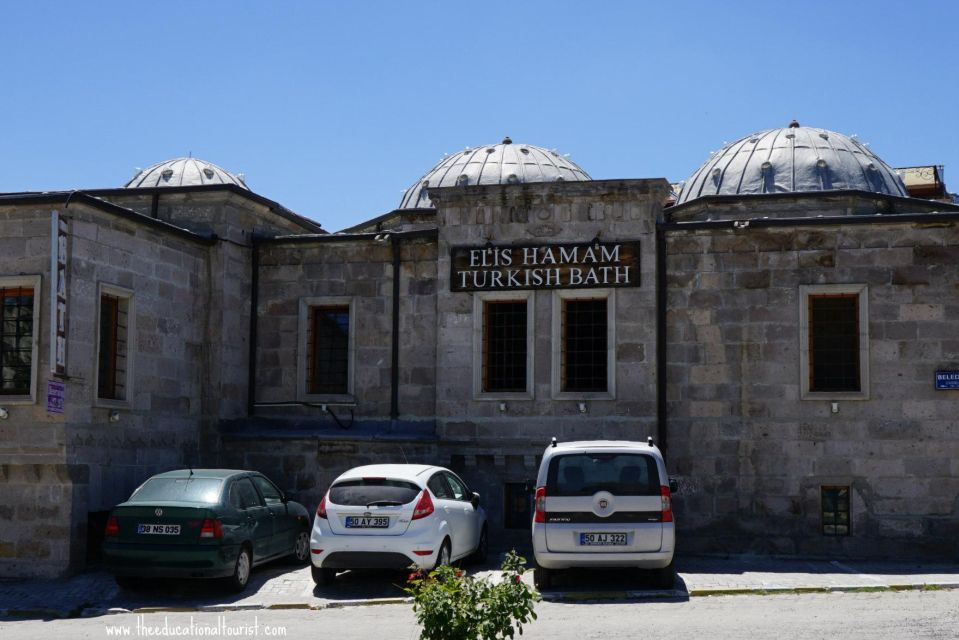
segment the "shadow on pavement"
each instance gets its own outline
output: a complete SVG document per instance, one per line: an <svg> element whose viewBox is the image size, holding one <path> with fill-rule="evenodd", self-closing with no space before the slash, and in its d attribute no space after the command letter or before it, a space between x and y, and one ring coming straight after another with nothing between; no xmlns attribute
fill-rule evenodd
<svg viewBox="0 0 959 640"><path fill-rule="evenodd" d="M605 600L631 601L684 602L690 598L684 580L678 575L672 591L656 587L652 573L630 568L617 568L615 569L572 569L554 572L552 578L553 582L552 587L543 591L544 597L548 599L556 598L599 603Z"/></svg>

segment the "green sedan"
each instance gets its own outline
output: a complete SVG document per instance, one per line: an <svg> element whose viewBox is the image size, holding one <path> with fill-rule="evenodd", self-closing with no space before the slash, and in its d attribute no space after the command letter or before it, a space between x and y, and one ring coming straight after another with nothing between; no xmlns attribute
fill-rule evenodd
<svg viewBox="0 0 959 640"><path fill-rule="evenodd" d="M241 591L246 587L253 566L288 555L300 565L309 560L310 515L303 506L290 500L266 477L256 472L231 470L189 469L163 473L150 478L135 491L128 500L113 509L106 524L103 552L104 562L122 588L133 588L154 577L224 578L231 589Z"/></svg>

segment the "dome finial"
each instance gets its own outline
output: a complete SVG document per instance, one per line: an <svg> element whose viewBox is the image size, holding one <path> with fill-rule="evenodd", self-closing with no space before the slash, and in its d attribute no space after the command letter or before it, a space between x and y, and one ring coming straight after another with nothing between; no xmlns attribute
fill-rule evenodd
<svg viewBox="0 0 959 640"><path fill-rule="evenodd" d="M503 144L512 144L512 141L510 137L508 136L507 136L503 138L502 143Z"/></svg>
<svg viewBox="0 0 959 640"><path fill-rule="evenodd" d="M794 119L789 123L788 127L791 128L798 128L800 127L800 123L795 119Z"/></svg>

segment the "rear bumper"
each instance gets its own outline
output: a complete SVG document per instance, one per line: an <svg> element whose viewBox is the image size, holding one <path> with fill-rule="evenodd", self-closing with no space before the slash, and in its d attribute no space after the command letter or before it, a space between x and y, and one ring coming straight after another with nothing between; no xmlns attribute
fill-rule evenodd
<svg viewBox="0 0 959 640"><path fill-rule="evenodd" d="M548 549L546 541L546 525L534 523L532 535L534 556L538 566L548 569L561 569L581 567L632 567L644 569L657 569L666 567L673 560L675 544L675 531L673 523L665 523L662 529L660 549L652 551L582 551L578 550L558 551Z"/></svg>
<svg viewBox="0 0 959 640"><path fill-rule="evenodd" d="M323 561L322 567L334 569L406 569L415 563L403 553L387 552L352 552L342 551L327 554Z"/></svg>
<svg viewBox="0 0 959 640"><path fill-rule="evenodd" d="M225 577L233 574L238 545L224 546L205 546L199 547L105 543L103 547L103 560L105 569L118 576L205 578Z"/></svg>
<svg viewBox="0 0 959 640"><path fill-rule="evenodd" d="M450 535L445 527L437 528L426 522L415 521L403 535L365 535L333 534L326 523L315 525L311 534L311 559L313 566L318 568L351 569L367 568L378 569L397 569L415 566L420 569L428 570L434 567L440 547L446 537ZM419 555L414 551L430 551L425 555Z"/></svg>

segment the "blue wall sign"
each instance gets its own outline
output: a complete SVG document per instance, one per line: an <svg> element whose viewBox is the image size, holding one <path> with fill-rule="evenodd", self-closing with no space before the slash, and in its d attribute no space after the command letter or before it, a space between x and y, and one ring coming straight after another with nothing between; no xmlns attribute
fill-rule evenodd
<svg viewBox="0 0 959 640"><path fill-rule="evenodd" d="M959 390L959 370L940 370L936 372L936 390Z"/></svg>

